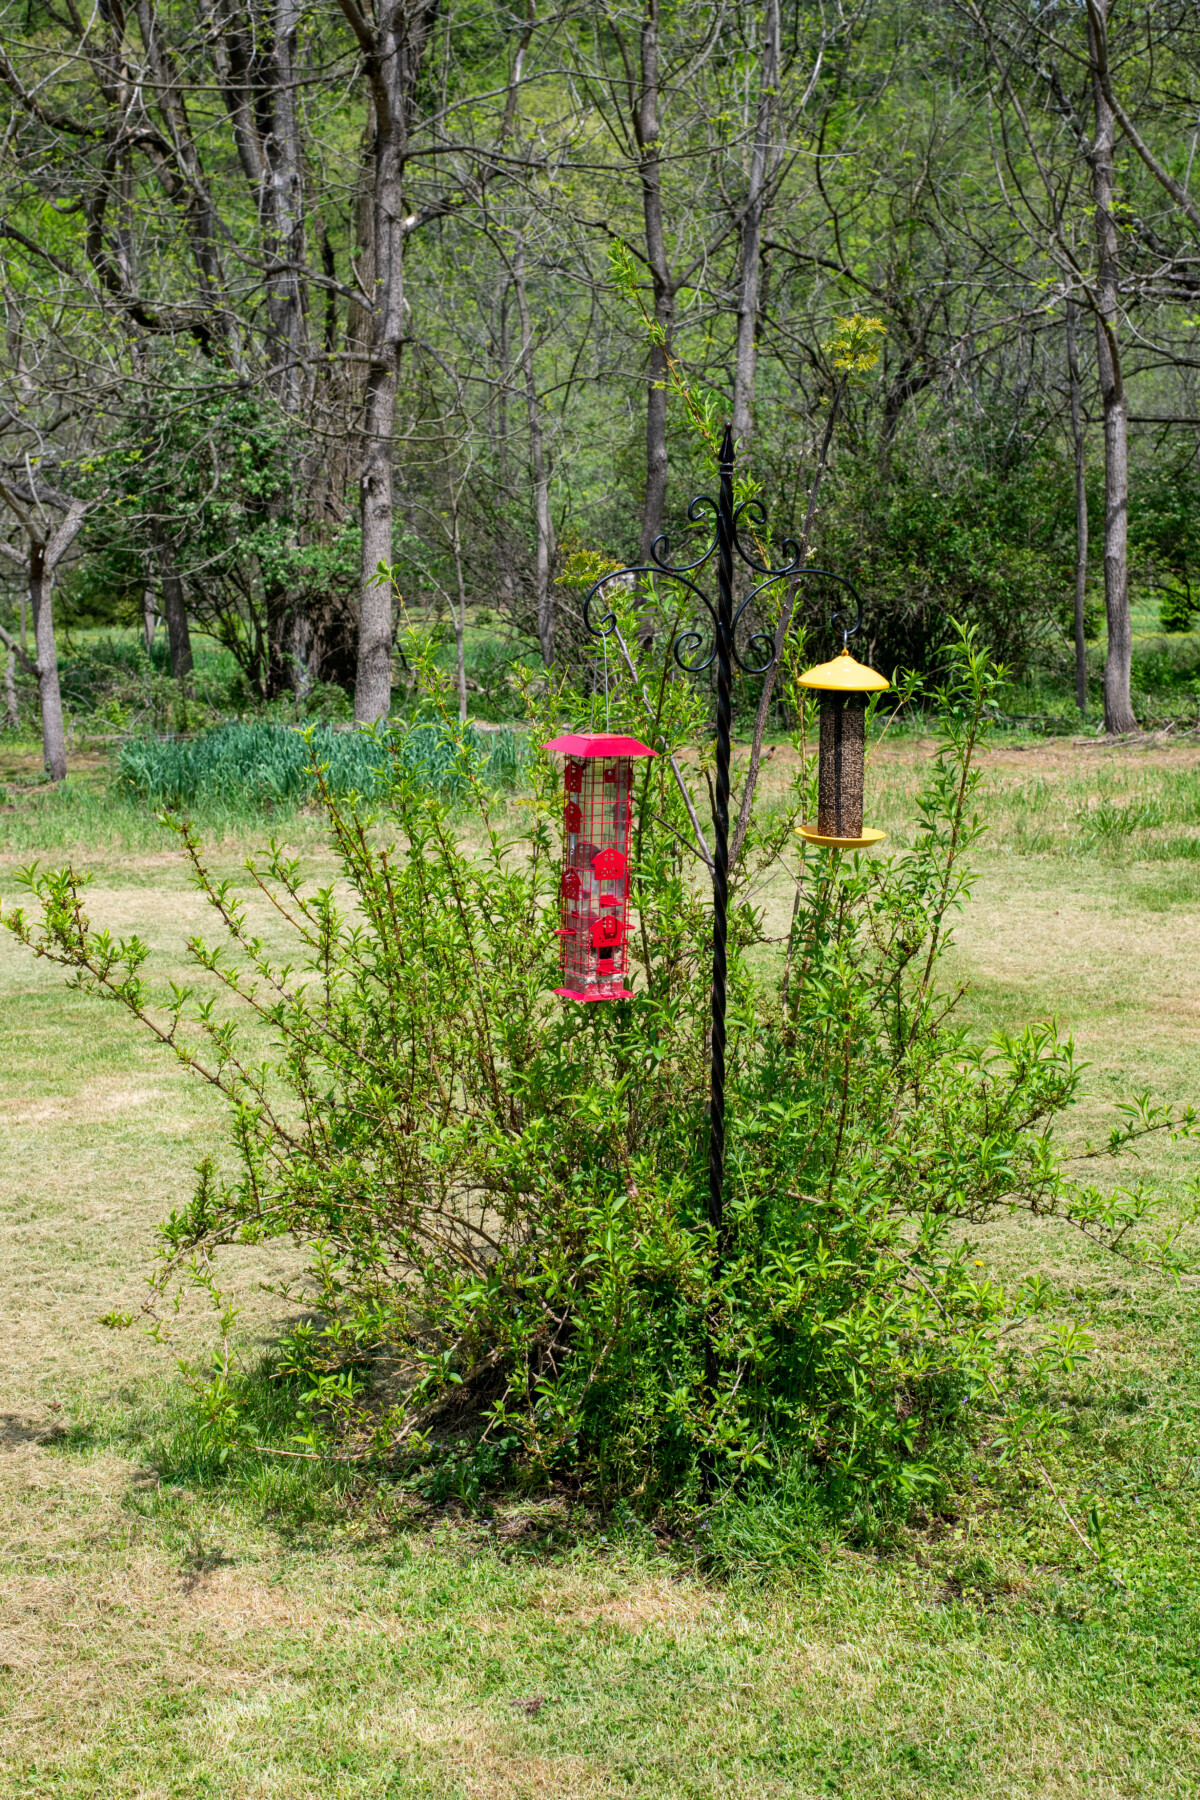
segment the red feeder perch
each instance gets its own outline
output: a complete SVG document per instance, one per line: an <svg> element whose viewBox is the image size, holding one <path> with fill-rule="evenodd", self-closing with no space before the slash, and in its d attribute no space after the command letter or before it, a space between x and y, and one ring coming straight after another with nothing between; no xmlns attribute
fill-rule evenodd
<svg viewBox="0 0 1200 1800"><path fill-rule="evenodd" d="M564 755L563 871L560 892L560 966L564 984L554 991L565 999L584 1002L632 998L624 983L627 964L630 835L633 759L657 754L633 737L604 734L567 734L548 743L544 748Z"/></svg>

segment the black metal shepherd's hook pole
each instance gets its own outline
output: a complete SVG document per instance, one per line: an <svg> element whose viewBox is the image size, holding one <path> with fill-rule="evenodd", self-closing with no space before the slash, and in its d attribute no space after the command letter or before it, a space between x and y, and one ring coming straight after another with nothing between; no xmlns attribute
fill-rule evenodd
<svg viewBox="0 0 1200 1800"><path fill-rule="evenodd" d="M733 559L734 525L733 490L734 445L730 425L726 425L719 458L720 481L717 517L718 597L715 637L717 676L712 948L710 1144L709 1148L709 1221L723 1250L724 1231L725 1083L727 956L728 861L733 637Z"/></svg>
<svg viewBox="0 0 1200 1800"><path fill-rule="evenodd" d="M692 500L687 517L693 526L715 515L715 533L698 555L677 564L669 561L670 545L665 533L654 541L648 563L610 572L594 584L584 599L584 623L591 635L603 639L618 629L617 616L610 608L597 620L590 610L609 583L626 583L645 576L677 582L707 613L713 631L710 647L705 629L690 627L676 636L671 647L676 664L687 674L700 674L716 664L717 685L713 879L710 1124L708 1221L716 1237L718 1263L728 1247L724 1216L727 945L732 675L735 664L745 675L764 676L777 660L775 638L760 630L751 634L746 649L756 651L760 661L745 662L737 647L738 626L759 595L780 583L818 575L848 590L858 606L853 622L835 611L846 639L861 627L861 603L851 583L830 571L805 567L802 547L786 537L780 546L785 561L775 567L762 560L761 545L767 534L767 514L761 502L753 497L734 503L734 440L727 423L719 452L719 493L716 501L703 494ZM752 572L753 585L734 608L734 558ZM706 1380L711 1392L720 1371L710 1325L705 1346ZM716 556L717 606L699 585L700 574ZM745 520L760 542L748 550L738 532Z"/></svg>

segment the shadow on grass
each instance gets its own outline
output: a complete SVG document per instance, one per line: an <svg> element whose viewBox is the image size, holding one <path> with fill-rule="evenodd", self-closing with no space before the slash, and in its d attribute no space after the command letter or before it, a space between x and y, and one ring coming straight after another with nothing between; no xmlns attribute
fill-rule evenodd
<svg viewBox="0 0 1200 1800"><path fill-rule="evenodd" d="M214 1431L211 1401L183 1375L119 1389L63 1413L61 1425L33 1434L52 1456L118 1453L134 1464L126 1505L198 1557L215 1520L265 1526L282 1548L320 1553L336 1539L392 1564L434 1551L461 1564L482 1557L524 1566L627 1557L748 1590L823 1589L838 1571L917 1583L932 1618L982 1616L998 1610L1078 1623L1117 1612L1176 1639L1175 1612L1196 1623L1200 1418L1194 1345L1200 1302L1194 1293L1122 1292L1080 1270L1079 1299L1098 1328L1116 1328L1115 1349L1047 1387L1040 1397L1056 1427L1038 1451L1076 1525L1075 1533L1032 1462L998 1456L984 1418L940 1491L889 1517L863 1518L801 1459L704 1504L699 1500L647 1520L627 1501L599 1501L576 1481L528 1488L512 1444L450 1434L421 1462L350 1462L308 1453L296 1439L309 1420L301 1379L283 1374L270 1354L248 1363L230 1381L234 1407L224 1431ZM1156 1375L1128 1360L1120 1344L1155 1345ZM9 1414L0 1426L24 1443L32 1422Z"/></svg>
<svg viewBox="0 0 1200 1800"><path fill-rule="evenodd" d="M229 1412L217 1430L210 1401L186 1373L82 1399L53 1436L36 1435L55 1454L84 1456L115 1452L135 1464L126 1494L129 1507L189 1543L200 1509L263 1524L285 1546L317 1551L351 1528L357 1544L406 1560L422 1542L464 1559L482 1554L519 1564L558 1563L581 1555L630 1555L711 1576L748 1581L818 1579L840 1525L813 1482L803 1470L770 1488L760 1485L648 1521L625 1499L598 1501L569 1478L530 1488L514 1458L517 1439L481 1442L477 1418L415 1459L349 1461L315 1455L297 1440L310 1421L302 1379L282 1372L269 1352L229 1377Z"/></svg>

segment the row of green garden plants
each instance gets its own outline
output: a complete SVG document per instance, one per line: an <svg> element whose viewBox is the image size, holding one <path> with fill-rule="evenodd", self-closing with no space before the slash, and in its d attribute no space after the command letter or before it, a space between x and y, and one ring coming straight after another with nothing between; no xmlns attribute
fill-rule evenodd
<svg viewBox="0 0 1200 1800"><path fill-rule="evenodd" d="M1188 1134L1195 1119L1132 1096L1103 1144L1067 1155L1055 1134L1081 1083L1071 1044L1046 1022L980 1047L957 1019L961 990L942 971L954 917L969 895L978 740L1002 676L967 633L937 697L938 736L909 849L869 857L797 852L796 821L813 807L808 763L784 800L759 801L731 889L726 1242L718 1246L706 1218L710 887L670 754L709 743L708 711L696 687L627 629L629 659L610 684L611 729L650 738L661 754L637 768L633 831L633 1000L581 1007L555 1001L562 788L553 759L534 756L519 801L504 797L465 748L459 797L434 792L397 753L385 787L369 801L315 773L341 881L314 888L280 850L254 866L258 895L294 943L285 959L268 951L238 890L214 876L184 811L170 817L214 920L213 940L190 943L196 986L157 992L140 939L116 939L88 915L85 882L73 869L26 873L27 907L2 913L9 931L89 991L127 1010L229 1104L225 1154L200 1166L194 1197L163 1224L154 1305L189 1281L210 1289L226 1342L201 1396L213 1439L235 1447L249 1434L228 1355L236 1320L220 1289L224 1248L290 1237L304 1256L309 1307L280 1356L307 1401L293 1447L416 1476L453 1453L497 1483L556 1484L661 1517L709 1504L715 1491L797 1481L841 1513L879 1513L934 1494L974 1445L1034 1455L1047 1372L1079 1355L1074 1327L1007 1333L1014 1318L1038 1310L1037 1280L1004 1287L980 1266L990 1226L1013 1211L1074 1226L1094 1243L1170 1279L1184 1265L1183 1218L1140 1184L1121 1185L1114 1162L1148 1133ZM536 683L524 696L538 744L590 716L585 695ZM797 876L790 934L771 939L754 895L780 867ZM434 663L409 647L437 709L443 700Z"/></svg>

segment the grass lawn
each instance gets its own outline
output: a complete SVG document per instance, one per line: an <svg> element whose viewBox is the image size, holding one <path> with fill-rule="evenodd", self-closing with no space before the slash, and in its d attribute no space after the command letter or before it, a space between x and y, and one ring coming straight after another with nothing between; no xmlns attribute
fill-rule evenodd
<svg viewBox="0 0 1200 1800"><path fill-rule="evenodd" d="M705 1577L690 1549L570 1511L564 1499L425 1509L403 1494L266 1457L251 1478L199 1480L174 1351L98 1322L110 1310L137 1312L156 1222L190 1193L192 1164L221 1142L221 1110L114 1013L75 993L5 936L0 951L0 1794L18 1796L412 1797L679 1800L832 1795L927 1800L934 1796L1195 1796L1200 1786L1200 1292L1128 1271L1064 1232L1013 1222L988 1235L976 1254L1001 1271L1039 1271L1092 1334L1094 1353L1056 1391L1061 1429L1040 1471L980 1453L945 1504L867 1543L829 1541L795 1574L723 1584ZM980 1033L1056 1013L1093 1066L1075 1132L1098 1131L1111 1100L1134 1086L1200 1100L1200 749L1079 749L1065 743L989 752L986 802L993 825L954 955ZM159 974L182 973L181 939L202 911L171 851L130 825L75 857L95 872L92 917L148 938ZM876 754L870 820L904 836L922 746L905 740ZM244 1354L251 1360L280 1319L258 1282L286 1267L286 1249L236 1253ZM0 894L39 836L22 803L0 826ZM1182 1193L1198 1159L1189 1145L1159 1147L1144 1165ZM47 852L100 828L100 802L46 832ZM213 1335L198 1307L173 1324L177 1352L195 1356ZM305 820L287 829L316 875L329 869L318 832ZM1111 1574L1099 1570L1062 1510L1084 1529L1094 1507ZM231 827L216 856L231 871L266 830L239 839ZM781 882L766 901L784 918L791 898Z"/></svg>

